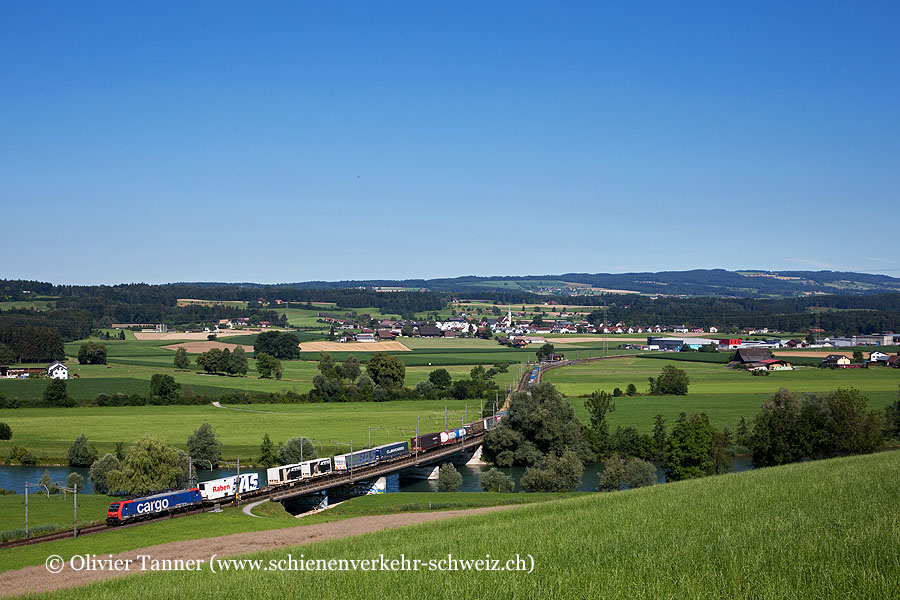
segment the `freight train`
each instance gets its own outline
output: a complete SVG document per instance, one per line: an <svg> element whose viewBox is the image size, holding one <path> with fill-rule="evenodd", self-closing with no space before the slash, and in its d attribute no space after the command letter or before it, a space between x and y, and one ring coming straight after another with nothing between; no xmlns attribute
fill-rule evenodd
<svg viewBox="0 0 900 600"><path fill-rule="evenodd" d="M372 448L335 456L331 458L318 458L298 463L279 466L267 469L267 486L272 487L294 484L299 481L334 476L353 469L386 463L408 457L412 454L426 453L438 447L459 442L467 437L479 435L497 426L506 415L508 411L500 411L496 415L477 420L457 429L421 435L411 438L409 442L393 442ZM112 526L182 512L221 500L234 498L243 494L259 491L259 476L255 472L203 482L194 488L161 493L150 496L112 502L107 513L107 524Z"/></svg>

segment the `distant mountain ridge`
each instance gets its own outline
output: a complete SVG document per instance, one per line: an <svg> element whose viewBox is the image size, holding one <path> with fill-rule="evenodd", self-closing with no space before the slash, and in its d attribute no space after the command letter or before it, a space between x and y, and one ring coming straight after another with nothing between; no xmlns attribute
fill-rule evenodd
<svg viewBox="0 0 900 600"><path fill-rule="evenodd" d="M740 297L746 298L787 297L814 294L860 295L900 291L900 278L876 274L830 271L772 271L752 269L732 271L721 269L696 269L698 270L629 273L567 273L559 275L499 276L466 276L450 278L391 280L384 279L329 281L312 281L277 284L282 286L300 289L373 288L396 288L442 292L472 293L479 291L526 291L556 295L570 293L577 288L582 288L582 293L636 293L648 295ZM267 287L262 284L246 283L231 283L244 287ZM202 283L197 285L224 285L220 283Z"/></svg>

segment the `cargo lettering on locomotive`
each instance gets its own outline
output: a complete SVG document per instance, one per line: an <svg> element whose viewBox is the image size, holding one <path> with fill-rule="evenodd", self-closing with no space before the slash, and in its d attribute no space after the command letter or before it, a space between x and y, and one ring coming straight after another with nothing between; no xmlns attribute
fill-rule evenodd
<svg viewBox="0 0 900 600"><path fill-rule="evenodd" d="M142 514L150 512L155 512L164 510L169 507L169 501L168 497L163 499L147 502L137 503L135 509L138 514Z"/></svg>

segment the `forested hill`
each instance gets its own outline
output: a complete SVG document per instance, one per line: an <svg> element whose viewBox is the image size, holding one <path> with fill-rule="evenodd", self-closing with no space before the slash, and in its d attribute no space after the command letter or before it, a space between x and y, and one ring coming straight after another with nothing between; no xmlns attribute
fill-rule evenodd
<svg viewBox="0 0 900 600"><path fill-rule="evenodd" d="M812 294L858 295L900 291L900 279L884 275L849 272L823 271L769 271L753 270L729 271L721 269L611 274L607 273L569 273L558 275L500 276L483 277L471 276L453 278L396 280L363 280L328 282L316 281L285 284L290 287L301 289L312 289L366 287L397 287L459 293L475 290L527 291L555 294L567 289L573 290L579 287L588 287L603 290L629 291L645 294L760 298L765 297L788 297Z"/></svg>

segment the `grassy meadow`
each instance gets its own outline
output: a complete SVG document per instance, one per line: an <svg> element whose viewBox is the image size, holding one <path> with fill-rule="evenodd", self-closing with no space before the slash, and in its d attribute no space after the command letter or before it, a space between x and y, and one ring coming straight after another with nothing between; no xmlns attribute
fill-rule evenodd
<svg viewBox="0 0 900 600"><path fill-rule="evenodd" d="M315 440L319 454L328 455L347 451L351 439L356 450L367 446L370 425L373 445L412 437L419 421L422 433L443 430L446 406L450 426L459 426L466 413L466 402L454 400L438 401L398 401L375 403L279 404L238 405L232 408L219 408L212 405L49 408L0 409L0 421L8 423L13 431L13 440L0 442L0 456L5 456L13 444L29 449L42 463L64 463L67 449L82 432L100 453L113 452L117 441L132 442L143 436L155 436L169 444L185 449L188 435L204 422L212 423L223 446L223 457L233 460L240 457L243 462L258 456L263 434L268 433L275 443L300 435ZM479 412L479 401L468 401L468 413L470 420Z"/></svg>
<svg viewBox="0 0 900 600"><path fill-rule="evenodd" d="M706 412L714 426L734 428L741 417L752 420L767 397L782 387L801 392L827 392L839 388L858 388L869 400L869 408L880 409L897 400L900 370L884 368L841 370L820 369L813 367L799 367L793 371L775 371L764 377L752 376L748 371L729 369L723 364L629 357L581 364L551 370L544 375L543 381L551 383L567 395L580 418L587 423L588 415L580 396L599 389L611 392L617 387L624 391L629 383L634 383L640 394L648 390L648 377L656 377L665 365L672 365L686 371L690 379L689 393L685 396L650 396L620 397L615 399L616 410L609 415L610 426L632 426L643 432L651 432L655 414L663 414L670 425L681 412Z"/></svg>
<svg viewBox="0 0 900 600"><path fill-rule="evenodd" d="M65 556L75 554L120 552L175 541L187 540L252 531L260 531L310 525L369 515L441 511L513 504L530 504L583 495L579 493L538 493L534 494L461 492L436 494L432 492L406 492L357 497L340 503L325 511L298 519L285 511L279 503L268 502L255 507L252 512L263 519L244 515L242 507L225 507L221 513L205 513L149 523L136 528L118 529L77 539L68 539L12 549L0 553L0 572L43 563L47 555L55 553ZM41 519L41 523L72 524L72 498L64 501L61 495L49 500L32 495L29 501L29 516ZM1 527L8 529L24 527L24 495L0 497L0 505L5 512ZM79 515L82 515L82 498L85 498L84 520L79 517L79 524L104 521L111 497L97 495L79 496Z"/></svg>
<svg viewBox="0 0 900 600"><path fill-rule="evenodd" d="M315 597L322 600L348 598L455 598L464 590L482 590L492 598L648 598L802 598L831 599L896 597L900 559L900 504L900 453L887 453L799 464L605 494L596 494L511 509L500 514L484 514L249 555L264 562L285 558L288 553L318 559L399 558L399 554L422 560L446 558L449 552L459 559L534 557L534 572L457 570L428 572L390 571L362 572L168 572L128 577L49 594L49 598L119 599L139 596L145 600L195 597L198 589L221 590L253 598ZM59 553L65 557L84 548L74 545Z"/></svg>
<svg viewBox="0 0 900 600"><path fill-rule="evenodd" d="M43 527L49 528L55 525L55 529L70 529L73 523L74 515L72 494L56 494L48 497L42 493L35 492L29 495L28 511L30 528ZM0 532L9 532L13 530L24 529L25 505L25 494L0 495ZM109 496L98 494L78 494L78 522L80 527L105 521L107 508L112 500Z"/></svg>

